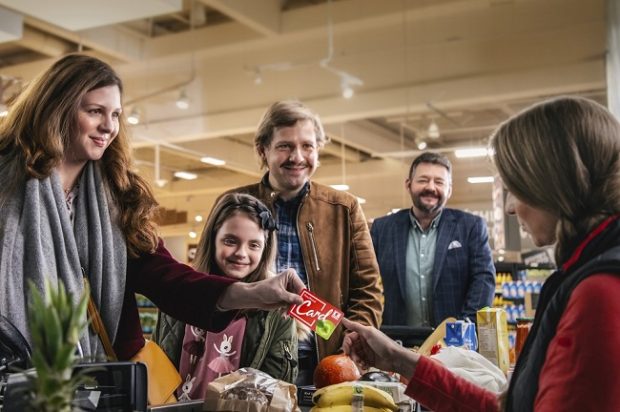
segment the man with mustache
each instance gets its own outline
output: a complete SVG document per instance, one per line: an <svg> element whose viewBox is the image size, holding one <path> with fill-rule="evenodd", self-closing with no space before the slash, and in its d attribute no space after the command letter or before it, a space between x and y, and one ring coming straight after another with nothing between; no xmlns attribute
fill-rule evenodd
<svg viewBox="0 0 620 412"><path fill-rule="evenodd" d="M425 152L413 160L405 186L412 199L412 207L375 220L372 225L371 234L385 290L384 325L437 326L445 317L467 318L475 322L477 309L492 305L495 287L495 270L489 245L486 223L481 218L465 212L444 207L452 192L451 164L448 158L438 153Z"/></svg>
<svg viewBox="0 0 620 412"><path fill-rule="evenodd" d="M250 193L268 205L277 218L278 228L277 237L278 243L277 272L290 268L295 269L308 288L322 299L341 309L348 318L376 327L380 326L383 301L381 279L366 220L356 197L348 193L335 190L310 180L319 165L319 152L326 142L326 137L321 123L317 115L299 101L281 101L272 104L263 116L255 136L255 150L260 160L261 166L267 170L260 183L234 189L230 192ZM344 330L340 325L327 341L313 335L301 337L299 343L299 372L296 385L312 384L312 375L318 360L339 351L344 337Z"/></svg>

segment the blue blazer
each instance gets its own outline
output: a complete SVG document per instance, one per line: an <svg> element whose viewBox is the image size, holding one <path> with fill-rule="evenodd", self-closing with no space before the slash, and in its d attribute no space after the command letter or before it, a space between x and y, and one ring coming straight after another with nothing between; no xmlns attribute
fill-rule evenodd
<svg viewBox="0 0 620 412"><path fill-rule="evenodd" d="M482 218L457 210L445 208L440 218L432 277L431 312L431 322L434 327L447 317L468 318L475 322L477 309L492 305L495 288L495 269L488 241L487 227ZM371 226L371 235L383 282L385 302L383 317L383 325L406 325L405 310L406 286L406 253L410 226L409 209L404 209L394 214L376 219Z"/></svg>

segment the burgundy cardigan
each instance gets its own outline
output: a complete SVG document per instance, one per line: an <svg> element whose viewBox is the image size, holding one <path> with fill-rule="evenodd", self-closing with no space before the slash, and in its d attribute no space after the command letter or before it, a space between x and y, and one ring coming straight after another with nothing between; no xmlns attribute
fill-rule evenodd
<svg viewBox="0 0 620 412"><path fill-rule="evenodd" d="M175 318L211 331L221 331L232 319L236 311L220 313L216 311L216 304L223 291L236 280L220 276L204 274L195 270L189 266L178 262L168 251L161 240L153 254L144 254L137 258L129 258L127 264L127 275L124 302L114 347L119 360L128 360L142 348L145 342L140 324L139 315L134 294L139 292L151 300L157 307Z"/></svg>

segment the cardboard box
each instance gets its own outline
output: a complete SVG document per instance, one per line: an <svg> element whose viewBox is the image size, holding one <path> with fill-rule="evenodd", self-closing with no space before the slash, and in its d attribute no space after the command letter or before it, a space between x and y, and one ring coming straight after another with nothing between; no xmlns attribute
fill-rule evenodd
<svg viewBox="0 0 620 412"><path fill-rule="evenodd" d="M491 308L487 307L482 309L477 312L477 321L478 335L479 353L500 368L504 374L508 374L509 364L509 346L506 313L502 308Z"/></svg>

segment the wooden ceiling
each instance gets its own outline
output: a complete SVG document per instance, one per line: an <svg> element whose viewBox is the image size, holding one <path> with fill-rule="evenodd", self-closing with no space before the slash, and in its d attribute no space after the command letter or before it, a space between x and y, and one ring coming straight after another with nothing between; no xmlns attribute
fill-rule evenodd
<svg viewBox="0 0 620 412"><path fill-rule="evenodd" d="M454 188L450 206L480 210L491 209L491 184L467 184L466 177L493 175L493 165L485 158L455 159L453 149L486 145L491 131L502 121L532 103L559 94L582 94L605 103L606 20L604 0L248 0L146 0L91 2L76 0L0 0L0 22L19 20L22 30L20 37L0 43L0 73L6 98L61 55L74 51L83 51L107 60L119 71L126 84L125 111L138 110L142 121L132 129L139 172L154 182L155 146L159 146L160 178L168 181L164 187L154 187L159 201L167 208L187 211L190 218L208 213L216 196L230 187L257 181L262 174L252 150L253 132L263 111L273 100L299 98L320 114L332 141L323 152L315 180L327 184L347 182L351 192L367 201L363 206L369 219L410 204L403 185L411 159L419 153L419 143L448 154L454 163ZM342 78L350 79L355 93L351 99L342 98ZM217 168L200 162L202 155L226 160L226 165ZM198 174L197 180L185 181L172 177L180 169ZM186 111L176 107L175 102L183 91L191 103ZM166 230L185 234L191 223ZM439 137L428 136L431 122L438 126Z"/></svg>

